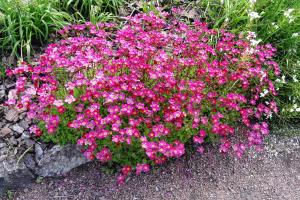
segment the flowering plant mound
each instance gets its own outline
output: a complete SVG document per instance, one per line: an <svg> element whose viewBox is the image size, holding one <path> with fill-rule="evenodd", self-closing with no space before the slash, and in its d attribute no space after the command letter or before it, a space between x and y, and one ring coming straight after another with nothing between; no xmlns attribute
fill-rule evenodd
<svg viewBox="0 0 300 200"><path fill-rule="evenodd" d="M96 158L102 162L115 162L124 166L118 180L121 184L134 168L136 174L149 171L151 164L160 164L165 162L167 158L177 158L185 154L185 144L192 139L200 153L204 151L204 143L212 140L220 143L220 152L227 153L232 149L239 158L246 149L252 146L258 147L262 144L264 136L268 134L268 124L262 121L263 117L277 111L275 102L262 101L261 96L277 95L270 77L279 75L279 66L272 60L275 50L271 45L254 46L251 42L251 34L246 37L238 36L222 30L218 32L208 28L206 24L198 21L188 24L166 13L161 13L159 17L151 13L129 17L127 22L119 31L116 24L102 23L96 26L90 23L66 27L59 33L65 38L57 43L49 45L44 54L32 65L23 62L15 69L7 73L17 75L17 84L18 99L9 99L7 104L28 108L28 117L39 121L39 125L30 128L35 135L66 142L77 140L77 144L84 147L84 155L90 159ZM233 126L237 123L243 123L247 128L246 132L236 133ZM231 138L238 133L239 142L232 143Z"/></svg>

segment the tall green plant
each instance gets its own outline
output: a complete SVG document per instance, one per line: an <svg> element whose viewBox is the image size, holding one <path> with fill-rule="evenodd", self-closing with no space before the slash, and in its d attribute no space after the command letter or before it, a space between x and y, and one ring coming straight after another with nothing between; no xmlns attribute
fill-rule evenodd
<svg viewBox="0 0 300 200"><path fill-rule="evenodd" d="M67 24L72 21L72 17L68 13L55 9L52 5L51 1L47 0L34 0L26 2L21 0L16 1L0 0L0 12L4 14L4 18L0 26L0 31L1 37L0 41L2 50L11 50L11 53L17 55L21 57L25 57L29 58L31 54L32 44L41 44L45 42L48 38L50 33L61 28Z"/></svg>
<svg viewBox="0 0 300 200"><path fill-rule="evenodd" d="M277 90L279 95L276 99L281 108L281 119L300 119L300 85L298 81L300 78L300 8L300 0L202 0L200 1L191 1L188 3L187 10L194 6L200 10L200 17L211 24L215 28L224 28L229 29L233 32L237 33L250 31L257 34L257 42L266 43L270 43L277 48L277 55L275 59L279 63L282 70L282 78L277 80Z"/></svg>

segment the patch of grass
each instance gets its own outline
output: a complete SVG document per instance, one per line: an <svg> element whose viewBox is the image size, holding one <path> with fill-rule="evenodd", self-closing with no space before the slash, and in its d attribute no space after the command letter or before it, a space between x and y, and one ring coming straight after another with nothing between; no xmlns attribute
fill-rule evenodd
<svg viewBox="0 0 300 200"><path fill-rule="evenodd" d="M7 198L8 200L12 200L14 195L13 191L9 190L6 192Z"/></svg>
<svg viewBox="0 0 300 200"><path fill-rule="evenodd" d="M2 53L5 52L9 52L17 57L26 58L29 60L33 50L33 46L42 46L48 41L50 34L60 29L64 26L73 23L81 23L85 21L91 21L94 23L101 21L108 21L113 19L115 14L117 14L118 8L123 4L124 0L32 0L28 1L16 0L0 0L0 41Z"/></svg>

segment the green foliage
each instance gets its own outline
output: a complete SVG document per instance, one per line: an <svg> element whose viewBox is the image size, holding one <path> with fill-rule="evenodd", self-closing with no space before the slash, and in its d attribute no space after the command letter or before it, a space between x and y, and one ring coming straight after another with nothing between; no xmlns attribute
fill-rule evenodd
<svg viewBox="0 0 300 200"><path fill-rule="evenodd" d="M0 65L0 79L3 78L5 78L5 67L2 65Z"/></svg>
<svg viewBox="0 0 300 200"><path fill-rule="evenodd" d="M11 53L21 57L27 56L28 60L32 52L32 44L43 44L48 38L50 33L61 28L67 24L72 21L72 17L68 13L60 11L53 7L50 0L34 0L27 3L20 1L14 1L0 0L0 12L4 14L4 18L0 26L0 31L1 37L0 41L2 50L6 50L11 51Z"/></svg>
<svg viewBox="0 0 300 200"><path fill-rule="evenodd" d="M280 119L291 119L295 120L300 118L300 108L296 109L300 106L300 85L298 81L300 78L300 8L300 0L258 0L252 4L250 0L203 0L201 1L189 1L186 7L187 9L194 8L192 7L199 9L200 17L211 24L215 28L219 29L224 28L230 30L235 33L245 33L249 31L257 33L257 40L261 40L261 43L269 43L277 48L277 55L275 59L279 63L282 70L282 78L278 80L276 85L279 96L275 97L280 107ZM259 16L259 18L251 19L251 12L256 12Z"/></svg>
<svg viewBox="0 0 300 200"><path fill-rule="evenodd" d="M122 0L65 0L63 1L59 1L59 3L62 8L80 19L86 19L90 18L91 14L96 11L98 14L105 13L110 13L117 14L118 12L118 8L125 2Z"/></svg>
<svg viewBox="0 0 300 200"><path fill-rule="evenodd" d="M60 29L64 26L73 23L80 23L86 21L90 21L94 23L101 21L108 21L114 19L114 14L116 14L119 7L123 4L123 0L31 0L26 1L18 0L14 1L10 0L0 0L0 41L2 52L9 52L13 55L23 58L27 57L28 60L33 53L32 51L34 46L39 46L43 45L48 41L50 34Z"/></svg>

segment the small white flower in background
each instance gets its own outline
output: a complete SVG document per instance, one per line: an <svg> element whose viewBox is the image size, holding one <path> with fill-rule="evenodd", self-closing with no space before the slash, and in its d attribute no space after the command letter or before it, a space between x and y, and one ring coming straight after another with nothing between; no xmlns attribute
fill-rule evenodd
<svg viewBox="0 0 300 200"><path fill-rule="evenodd" d="M293 22L295 19L296 18L292 15L290 14L295 10L293 9L289 9L285 11L284 12L284 16L288 18L289 19L289 23Z"/></svg>
<svg viewBox="0 0 300 200"><path fill-rule="evenodd" d="M293 74L292 78L294 82L298 82L298 80L295 74L294 76Z"/></svg>
<svg viewBox="0 0 300 200"><path fill-rule="evenodd" d="M289 9L285 11L284 12L284 16L286 17L290 17L292 12L295 10L293 9Z"/></svg>
<svg viewBox="0 0 300 200"><path fill-rule="evenodd" d="M267 118L271 119L272 117L272 111L268 116L267 114Z"/></svg>
<svg viewBox="0 0 300 200"><path fill-rule="evenodd" d="M257 50L253 48L246 48L244 54L247 55L251 55L257 52Z"/></svg>
<svg viewBox="0 0 300 200"><path fill-rule="evenodd" d="M246 39L248 40L255 39L257 36L255 32L248 31L247 34Z"/></svg>
<svg viewBox="0 0 300 200"><path fill-rule="evenodd" d="M298 104L293 104L293 106L290 110L290 112L295 112L293 111L300 112L300 107L298 107Z"/></svg>
<svg viewBox="0 0 300 200"><path fill-rule="evenodd" d="M250 21L254 20L255 19L261 18L261 17L257 12L251 11L252 12L248 13L249 18L250 16Z"/></svg>
<svg viewBox="0 0 300 200"><path fill-rule="evenodd" d="M280 27L274 22L272 23L271 23L274 27L276 30Z"/></svg>
<svg viewBox="0 0 300 200"><path fill-rule="evenodd" d="M299 33L294 33L293 32L292 37L298 37L299 35Z"/></svg>
<svg viewBox="0 0 300 200"><path fill-rule="evenodd" d="M224 21L227 23L228 21L229 23L229 18L226 18Z"/></svg>
<svg viewBox="0 0 300 200"><path fill-rule="evenodd" d="M256 0L249 0L250 4L255 4L256 2Z"/></svg>
<svg viewBox="0 0 300 200"><path fill-rule="evenodd" d="M260 92L260 97L264 97L270 92L266 89L263 89L265 90L261 93Z"/></svg>
<svg viewBox="0 0 300 200"><path fill-rule="evenodd" d="M250 42L252 46L257 46L262 40L261 39L255 40L256 39L251 39Z"/></svg>
<svg viewBox="0 0 300 200"><path fill-rule="evenodd" d="M281 81L282 83L286 83L285 79L285 75L283 75Z"/></svg>

